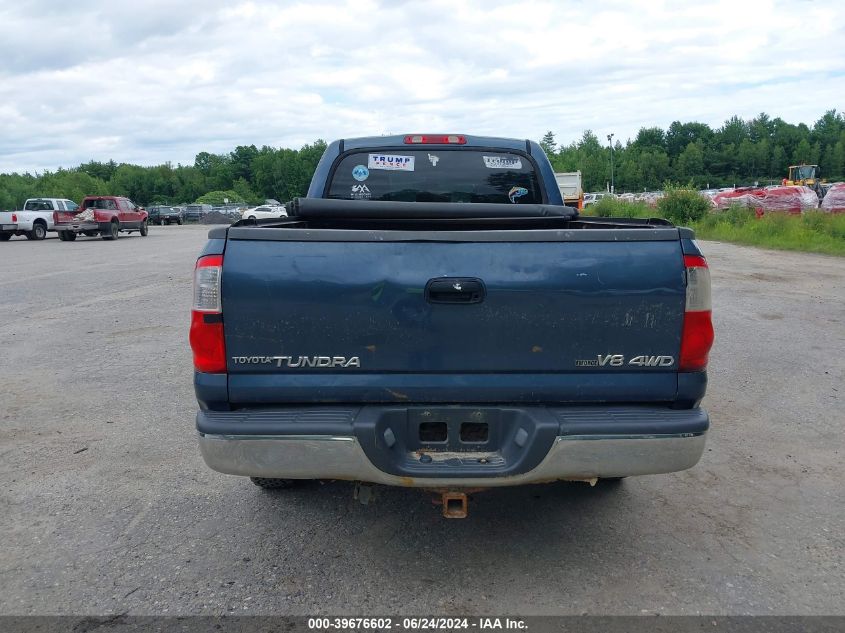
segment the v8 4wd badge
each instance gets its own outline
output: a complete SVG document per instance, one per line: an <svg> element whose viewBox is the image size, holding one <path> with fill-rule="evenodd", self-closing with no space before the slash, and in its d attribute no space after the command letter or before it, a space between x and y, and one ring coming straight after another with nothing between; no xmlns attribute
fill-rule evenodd
<svg viewBox="0 0 845 633"><path fill-rule="evenodd" d="M599 355L594 359L575 359L575 365L581 367L616 367L629 366L652 367L669 367L675 364L675 360L673 356L663 355L639 355L631 358L626 362L625 355L613 354Z"/></svg>

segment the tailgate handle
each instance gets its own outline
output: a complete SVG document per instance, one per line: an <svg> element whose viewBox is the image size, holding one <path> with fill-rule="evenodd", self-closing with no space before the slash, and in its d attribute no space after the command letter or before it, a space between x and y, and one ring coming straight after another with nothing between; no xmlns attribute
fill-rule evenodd
<svg viewBox="0 0 845 633"><path fill-rule="evenodd" d="M425 289L425 298L429 303L450 304L475 304L483 301L486 293L485 287L482 281L476 278L437 278L429 280Z"/></svg>

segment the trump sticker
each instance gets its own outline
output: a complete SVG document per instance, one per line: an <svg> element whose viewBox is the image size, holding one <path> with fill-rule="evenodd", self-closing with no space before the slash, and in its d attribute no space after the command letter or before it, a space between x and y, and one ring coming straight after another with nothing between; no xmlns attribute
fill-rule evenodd
<svg viewBox="0 0 845 633"><path fill-rule="evenodd" d="M414 156L409 156L382 154L369 154L368 161L368 169L403 171L414 171Z"/></svg>

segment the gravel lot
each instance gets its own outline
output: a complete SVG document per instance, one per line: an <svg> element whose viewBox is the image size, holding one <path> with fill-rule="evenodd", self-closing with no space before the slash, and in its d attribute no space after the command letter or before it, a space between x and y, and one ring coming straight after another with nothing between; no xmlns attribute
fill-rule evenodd
<svg viewBox="0 0 845 633"><path fill-rule="evenodd" d="M264 492L246 480L207 470L196 448L190 351L187 342L192 266L208 227L151 227L148 238L132 235L111 243L83 238L73 243L16 239L0 245L0 417L0 614L222 614L226 613L609 614L845 614L845 461L843 457L845 337L845 259L703 243L713 271L716 339L707 404L714 423L702 463L685 473L629 479L618 487L564 483L485 492L474 497L466 521L445 521L422 492L380 488L376 504L366 507L353 500L350 483L315 484L292 491Z"/></svg>

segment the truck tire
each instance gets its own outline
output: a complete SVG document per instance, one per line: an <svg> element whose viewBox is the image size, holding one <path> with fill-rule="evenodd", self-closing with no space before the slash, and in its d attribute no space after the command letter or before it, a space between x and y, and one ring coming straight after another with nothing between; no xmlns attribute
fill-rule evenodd
<svg viewBox="0 0 845 633"><path fill-rule="evenodd" d="M11 233L0 233L0 241L7 241L11 239L12 235Z"/></svg>
<svg viewBox="0 0 845 633"><path fill-rule="evenodd" d="M177 219L176 221L177 225L180 225L181 226L183 222L182 221L181 219Z"/></svg>
<svg viewBox="0 0 845 633"><path fill-rule="evenodd" d="M46 225L42 222L34 222L32 230L26 233L27 239L34 240L42 240L46 238L47 232Z"/></svg>
<svg viewBox="0 0 845 633"><path fill-rule="evenodd" d="M296 480L288 479L260 478L262 477L249 477L254 485L267 489L276 489L289 488L293 486Z"/></svg>
<svg viewBox="0 0 845 633"><path fill-rule="evenodd" d="M148 235L148 225L146 220L142 221L141 226L139 232L142 237L144 237Z"/></svg>
<svg viewBox="0 0 845 633"><path fill-rule="evenodd" d="M118 239L119 233L119 222L115 221L109 223L109 226L105 230L101 231L101 236L103 240L111 241Z"/></svg>

